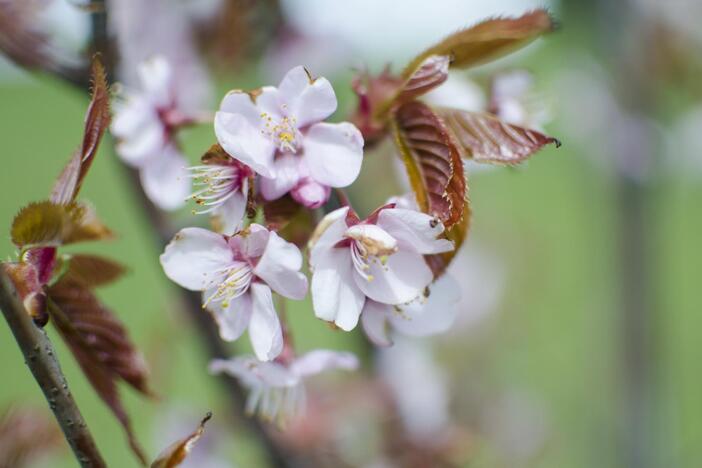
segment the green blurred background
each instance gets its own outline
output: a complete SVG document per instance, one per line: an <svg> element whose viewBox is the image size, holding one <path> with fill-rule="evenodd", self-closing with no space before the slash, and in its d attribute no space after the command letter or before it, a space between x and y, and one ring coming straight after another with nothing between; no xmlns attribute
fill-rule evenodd
<svg viewBox="0 0 702 468"><path fill-rule="evenodd" d="M488 251L503 272L498 300L485 317L446 338L433 338L441 364L448 370L455 419L476 434L476 452L467 466L494 467L529 466L554 468L699 466L702 455L701 331L702 225L702 147L690 142L692 160L682 159L675 130L700 101L700 37L687 40L679 23L663 23L666 16L644 1L613 8L604 1L549 3L562 28L519 54L468 74L479 82L500 68L525 67L534 73L537 89L551 104L553 118L546 131L564 141L560 150L549 146L521 167L469 173L473 218L468 247ZM130 272L123 280L100 291L100 297L118 313L150 364L159 401L147 401L125 387L122 392L137 433L151 456L161 450L164 415L180 411L195 421L207 410L215 411L214 429L224 442L218 450L236 466L263 466L257 445L244 430L228 430L221 390L206 370L206 356L159 265L157 247L147 219L108 140L104 142L82 193L119 237L102 245L80 245L69 249L102 253L128 264ZM4 64L0 78L0 142L2 149L0 216L6 228L0 248L2 259L16 258L8 230L13 216L25 203L45 198L57 174L80 140L87 95L48 76L26 74ZM474 22L480 15L516 14L535 5L531 2L447 2L427 20L427 5L389 17L388 43L371 56L353 55L375 65L389 60L398 66L421 47L399 40L432 19L454 25ZM110 466L135 466L118 424L93 392L60 339L50 332L68 382ZM314 317L308 301L288 306L296 342L301 351L321 347L359 351L368 367L371 361L359 329L350 334L333 331ZM46 406L7 327L1 326L0 341L4 380L0 388L0 407L18 403ZM510 440L495 440L482 433L483 412L514 394L529 410L512 413L518 438L539 437L528 456L512 457ZM368 155L361 180L349 193L360 211L372 209L400 186L387 183L388 160L383 150ZM218 97L228 90L277 82L281 75L267 76L263 60L216 73ZM610 111L603 112L591 85L601 78L620 112L653 122L645 138L620 126ZM192 162L215 140L210 126L188 130L181 141ZM349 86L352 74L349 63L330 76L341 101L339 119L354 105ZM618 163L634 142L651 154L643 174ZM284 13L304 20L316 2L287 2ZM349 22L391 14L392 7L347 16ZM42 466L75 466L67 450L61 458L43 462ZM483 287L479 269L470 290L478 294ZM651 42L639 41L648 27L657 31ZM179 223L189 222L187 210L177 215ZM658 50L671 41L677 48ZM631 309L638 297L644 306ZM243 339L236 349L248 348ZM397 28L398 41L389 36Z"/></svg>

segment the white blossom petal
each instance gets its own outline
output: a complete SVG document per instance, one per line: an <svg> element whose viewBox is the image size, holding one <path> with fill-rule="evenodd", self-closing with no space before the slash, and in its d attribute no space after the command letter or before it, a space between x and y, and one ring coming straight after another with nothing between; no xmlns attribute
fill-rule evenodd
<svg viewBox="0 0 702 468"><path fill-rule="evenodd" d="M176 234L173 239L166 247L164 252L160 257L160 261L165 273L170 279L186 289L197 291L202 291L213 285L219 277L214 272L228 266L233 262L232 252L223 236L202 228L191 227L183 229Z"/></svg>
<svg viewBox="0 0 702 468"><path fill-rule="evenodd" d="M338 249L332 248L317 255L313 274L311 287L314 311L316 316L321 319L333 322L343 330L350 331L356 326L366 297L354 282L353 276L355 276L349 250L345 248Z"/></svg>
<svg viewBox="0 0 702 468"><path fill-rule="evenodd" d="M314 80L301 65L290 70L282 80L278 87L280 98L287 106L288 115L295 117L297 127L301 128L323 120L330 116L337 108L337 100L333 89L329 81L325 78L318 78Z"/></svg>
<svg viewBox="0 0 702 468"><path fill-rule="evenodd" d="M243 226L244 219L246 212L247 202L248 184L245 180L242 185L241 190L234 193L221 205L214 212L217 219L216 224L218 224L223 234L232 235L239 231Z"/></svg>
<svg viewBox="0 0 702 468"><path fill-rule="evenodd" d="M279 198L296 186L299 181L301 176L300 167L300 158L293 154L284 154L276 159L273 164L275 174L274 178L261 177L260 186L261 193L266 200L274 200Z"/></svg>
<svg viewBox="0 0 702 468"><path fill-rule="evenodd" d="M270 232L266 227L256 223L252 223L247 229L244 234L233 237L230 242L241 254L244 258L255 259L262 256L269 240Z"/></svg>
<svg viewBox="0 0 702 468"><path fill-rule="evenodd" d="M346 122L333 124L327 123L318 123L310 127L304 139L304 158L311 177L318 182L333 187L345 187L354 182L360 173L363 157L363 138L360 132L353 124Z"/></svg>
<svg viewBox="0 0 702 468"><path fill-rule="evenodd" d="M252 309L253 309L249 325L249 335L254 352L260 361L270 361L279 355L283 348L283 340L281 327L273 302L270 288L264 284L258 283L252 283L250 287L250 291L253 301Z"/></svg>
<svg viewBox="0 0 702 468"><path fill-rule="evenodd" d="M290 366L290 370L293 374L301 377L305 377L318 374L327 370L337 369L352 370L356 370L359 364L358 359L354 354L346 352L340 352L329 350L313 350L303 355L294 361Z"/></svg>
<svg viewBox="0 0 702 468"><path fill-rule="evenodd" d="M227 307L223 307L224 301L214 301L207 306L219 328L220 337L225 341L236 341L246 330L249 324L252 313L252 299L250 293L247 292L226 302ZM206 298L211 296L216 293L216 287L205 291L203 297Z"/></svg>
<svg viewBox="0 0 702 468"><path fill-rule="evenodd" d="M302 256L297 246L284 240L274 232L270 232L269 238L264 252L254 270L255 274L262 279L277 293L288 298L299 300L304 298L307 292L307 278L299 271L302 266Z"/></svg>
<svg viewBox="0 0 702 468"><path fill-rule="evenodd" d="M377 346L386 347L392 345L392 341L388 334L388 329L387 318L391 312L392 305L382 304L372 300L367 299L361 315L361 323L366 336Z"/></svg>
<svg viewBox="0 0 702 468"><path fill-rule="evenodd" d="M272 141L261 133L260 129L252 125L246 117L241 114L218 111L215 115L214 128L218 142L229 155L249 166L262 176L271 178L276 176L273 166L273 159L275 147Z"/></svg>
<svg viewBox="0 0 702 468"><path fill-rule="evenodd" d="M152 160L141 168L140 173L141 182L145 192L151 201L160 208L164 210L174 210L183 206L191 191L191 186L186 167L188 161L174 148L168 145L159 157Z"/></svg>
<svg viewBox="0 0 702 468"><path fill-rule="evenodd" d="M313 269L317 263L317 257L333 247L338 242L342 240L344 234L348 228L345 219L349 210L349 207L342 207L327 214L318 224L309 242L308 249L310 253L310 264Z"/></svg>
<svg viewBox="0 0 702 468"><path fill-rule="evenodd" d="M369 268L366 273L372 278L368 279L358 274L353 275L356 283L366 296L376 301L388 304L398 304L407 302L417 297L433 279L433 274L426 264L422 255L412 251L401 250L389 256L385 265L378 261L368 262Z"/></svg>
<svg viewBox="0 0 702 468"><path fill-rule="evenodd" d="M422 254L435 254L453 250L453 244L450 240L436 238L445 230L443 224L431 216L421 212L409 209L396 208L380 210L377 224L399 241L402 247L411 249Z"/></svg>
<svg viewBox="0 0 702 468"><path fill-rule="evenodd" d="M430 293L428 298L418 298L408 304L401 306L402 313L392 311L389 315L389 321L396 330L403 334L410 336L427 336L447 331L454 323L458 313L458 303L461 297L461 286L451 275L445 274L430 287Z"/></svg>
<svg viewBox="0 0 702 468"><path fill-rule="evenodd" d="M165 131L159 119L148 119L141 123L138 131L127 137L119 139L116 146L116 151L121 158L128 164L137 168L142 167L154 159L158 158L167 146Z"/></svg>

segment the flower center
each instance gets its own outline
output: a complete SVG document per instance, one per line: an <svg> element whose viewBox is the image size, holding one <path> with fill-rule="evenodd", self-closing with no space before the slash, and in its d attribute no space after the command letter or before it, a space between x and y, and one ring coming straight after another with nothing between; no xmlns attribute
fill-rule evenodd
<svg viewBox="0 0 702 468"><path fill-rule="evenodd" d="M386 266L389 256L396 251L396 250L379 253L370 249L362 242L358 240L353 240L350 246L351 252L351 256L354 267L358 274L369 282L373 280L374 276L369 273L370 268L373 263L380 265L383 269L387 271L387 266Z"/></svg>
<svg viewBox="0 0 702 468"><path fill-rule="evenodd" d="M211 302L220 303L222 308L228 308L231 301L245 293L249 287L254 275L252 266L246 262L237 262L233 265L215 272L220 274L224 278L217 286L214 292L207 297L203 304L203 308L207 307Z"/></svg>
<svg viewBox="0 0 702 468"><path fill-rule="evenodd" d="M265 112L260 114L264 124L261 133L270 138L276 145L280 151L296 153L299 148L301 139L301 134L296 126L297 119L293 116L285 116L279 121L274 120L272 116Z"/></svg>
<svg viewBox="0 0 702 468"><path fill-rule="evenodd" d="M242 179L239 169L233 166L207 165L201 165L188 168L190 176L193 180L195 191L189 198L195 200L196 204L202 206L201 210L193 210L193 214L202 214L211 212L215 210L223 204L233 195L242 189Z"/></svg>

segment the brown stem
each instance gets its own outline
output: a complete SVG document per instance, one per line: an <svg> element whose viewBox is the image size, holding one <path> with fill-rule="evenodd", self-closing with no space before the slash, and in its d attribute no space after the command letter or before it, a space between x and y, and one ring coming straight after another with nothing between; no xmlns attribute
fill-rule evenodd
<svg viewBox="0 0 702 468"><path fill-rule="evenodd" d="M24 356L25 361L47 400L68 442L81 466L94 468L106 466L95 444L92 436L73 398L55 355L54 349L45 332L36 326L26 311L12 282L3 268L0 268L0 307L11 330Z"/></svg>

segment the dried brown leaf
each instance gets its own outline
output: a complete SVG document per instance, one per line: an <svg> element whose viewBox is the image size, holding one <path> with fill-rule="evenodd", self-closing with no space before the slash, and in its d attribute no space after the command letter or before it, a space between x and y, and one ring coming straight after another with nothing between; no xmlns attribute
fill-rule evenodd
<svg viewBox="0 0 702 468"><path fill-rule="evenodd" d="M464 68L490 61L528 44L543 34L552 31L554 27L554 23L548 12L543 9L536 9L517 18L498 18L490 19L452 34L437 44L429 48L413 59L405 69L403 76L410 77L430 55L443 55L451 57L451 67Z"/></svg>
<svg viewBox="0 0 702 468"><path fill-rule="evenodd" d="M543 134L537 131L509 124L490 114L465 111L445 108L436 110L451 132L457 144L462 157L480 162L502 164L516 164L523 161L547 144L553 143L557 147L561 145L557 139Z"/></svg>
<svg viewBox="0 0 702 468"><path fill-rule="evenodd" d="M117 379L120 378L142 393L150 395L147 383L148 373L143 357L136 349L129 338L126 330L116 316L97 299L92 292L79 283L63 278L48 289L50 301L49 309L52 320L74 355L84 373L100 397L109 407L125 429L130 447L143 464L146 464L146 459L132 429L130 419L122 403L117 386Z"/></svg>
<svg viewBox="0 0 702 468"><path fill-rule="evenodd" d="M86 113L83 140L80 150L73 155L59 176L51 193L51 200L56 203L67 204L75 200L84 179L93 161L103 135L110 123L109 92L104 69L99 60L95 57L92 67L92 92L91 101Z"/></svg>
<svg viewBox="0 0 702 468"><path fill-rule="evenodd" d="M461 220L466 202L466 185L461 157L442 120L425 104L418 101L412 101L401 106L396 112L392 123L396 142L406 167L412 189L415 193L418 204L421 210L439 218L447 229Z"/></svg>
<svg viewBox="0 0 702 468"><path fill-rule="evenodd" d="M160 453L156 460L151 464L151 468L173 468L181 464L191 451L198 440L202 437L206 423L212 416L211 412L207 414L200 423L196 430L184 438L175 442Z"/></svg>

